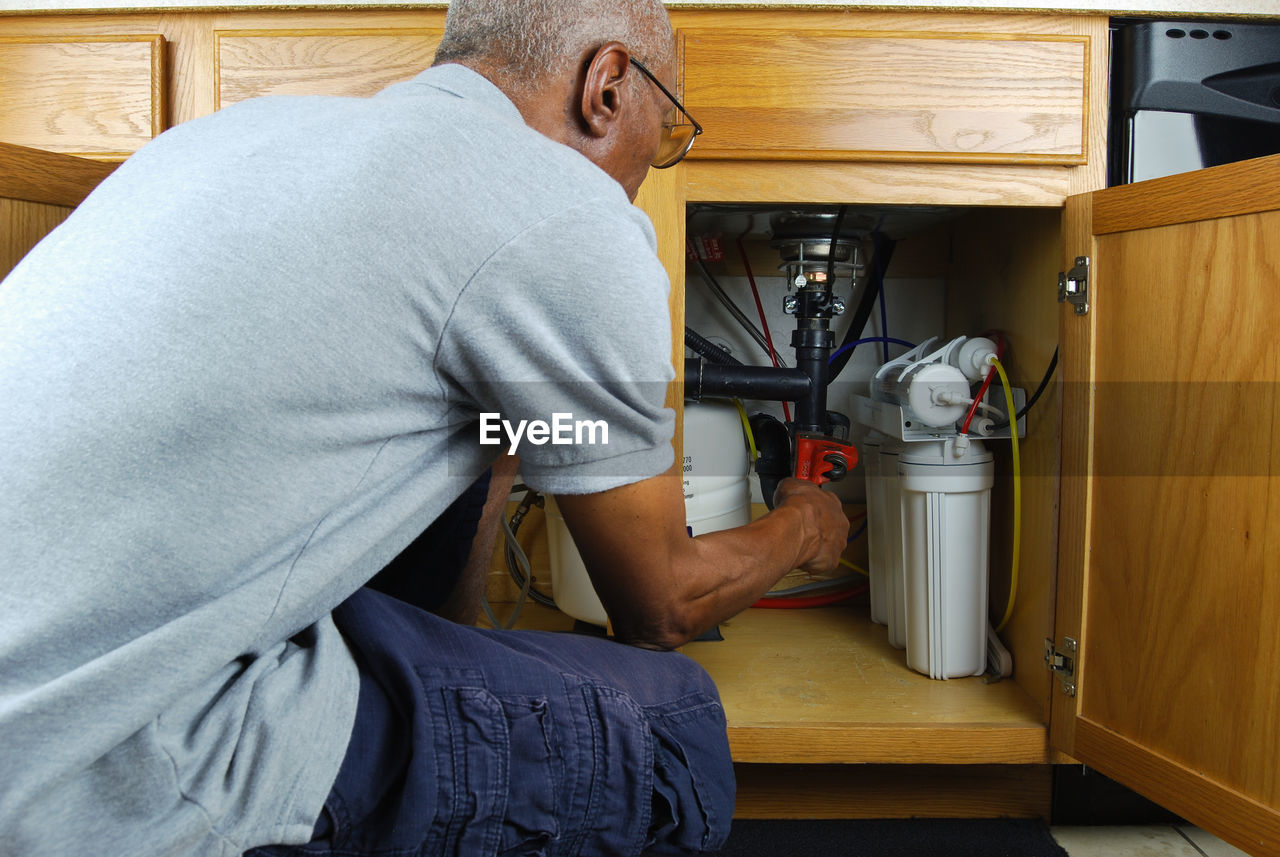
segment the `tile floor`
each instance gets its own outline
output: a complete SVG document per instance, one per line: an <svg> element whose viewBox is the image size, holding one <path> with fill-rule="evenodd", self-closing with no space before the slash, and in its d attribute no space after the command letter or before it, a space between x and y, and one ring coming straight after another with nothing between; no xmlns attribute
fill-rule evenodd
<svg viewBox="0 0 1280 857"><path fill-rule="evenodd" d="M1051 826L1051 833L1070 857L1248 857L1245 853L1211 834L1193 826L1161 824L1137 826Z"/></svg>

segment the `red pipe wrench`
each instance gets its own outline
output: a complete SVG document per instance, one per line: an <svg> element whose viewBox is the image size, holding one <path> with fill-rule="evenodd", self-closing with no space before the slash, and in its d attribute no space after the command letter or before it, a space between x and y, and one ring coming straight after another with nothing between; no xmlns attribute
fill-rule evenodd
<svg viewBox="0 0 1280 857"><path fill-rule="evenodd" d="M830 436L820 434L801 432L796 435L795 477L813 482L820 485L829 481L840 481L857 465L858 455L855 447Z"/></svg>

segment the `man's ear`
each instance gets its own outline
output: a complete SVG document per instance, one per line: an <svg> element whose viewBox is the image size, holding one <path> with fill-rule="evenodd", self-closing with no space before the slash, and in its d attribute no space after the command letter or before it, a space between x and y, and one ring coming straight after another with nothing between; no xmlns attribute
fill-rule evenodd
<svg viewBox="0 0 1280 857"><path fill-rule="evenodd" d="M620 115L625 99L624 83L630 71L630 59L628 49L620 42L612 41L604 44L592 55L586 71L581 103L582 118L588 135L599 138L606 136L610 126Z"/></svg>

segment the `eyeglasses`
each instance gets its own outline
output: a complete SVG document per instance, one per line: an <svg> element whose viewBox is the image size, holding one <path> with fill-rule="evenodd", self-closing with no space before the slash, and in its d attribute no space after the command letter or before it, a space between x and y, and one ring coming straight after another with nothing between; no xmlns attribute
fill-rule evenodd
<svg viewBox="0 0 1280 857"><path fill-rule="evenodd" d="M676 97L659 81L657 77L638 60L630 57L630 62L656 86L672 103L673 107L664 118L662 141L656 154L649 164L654 168L661 169L673 166L685 157L691 148L697 136L703 132L703 128L688 112Z"/></svg>

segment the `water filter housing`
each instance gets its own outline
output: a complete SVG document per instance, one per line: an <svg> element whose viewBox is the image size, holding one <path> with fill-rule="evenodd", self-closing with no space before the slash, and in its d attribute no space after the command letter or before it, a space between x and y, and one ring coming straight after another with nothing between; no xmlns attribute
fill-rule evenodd
<svg viewBox="0 0 1280 857"><path fill-rule="evenodd" d="M865 475L865 487L867 511L866 528L868 555L870 618L875 624L888 625L885 588L887 570L885 524L886 519L884 479L880 466L880 452L884 437L872 431L861 444L861 461Z"/></svg>
<svg viewBox="0 0 1280 857"><path fill-rule="evenodd" d="M898 469L899 457L904 445L899 441L872 432L862 443L862 461L866 475L868 562L871 620L887 626L890 644L899 649L906 648L905 583L903 565L901 497Z"/></svg>
<svg viewBox="0 0 1280 857"><path fill-rule="evenodd" d="M884 527L885 543L885 603L889 642L894 648L905 649L908 644L906 578L905 569L904 520L902 512L902 488L899 473L900 457L906 446L896 441L886 441L880 449L880 471L883 476L884 506L887 513Z"/></svg>
<svg viewBox="0 0 1280 857"><path fill-rule="evenodd" d="M990 497L994 471L992 455L977 441L951 440L909 445L899 456L898 473L901 495L901 514L906 603L907 664L913 669L935 679L982 675L986 662Z"/></svg>

